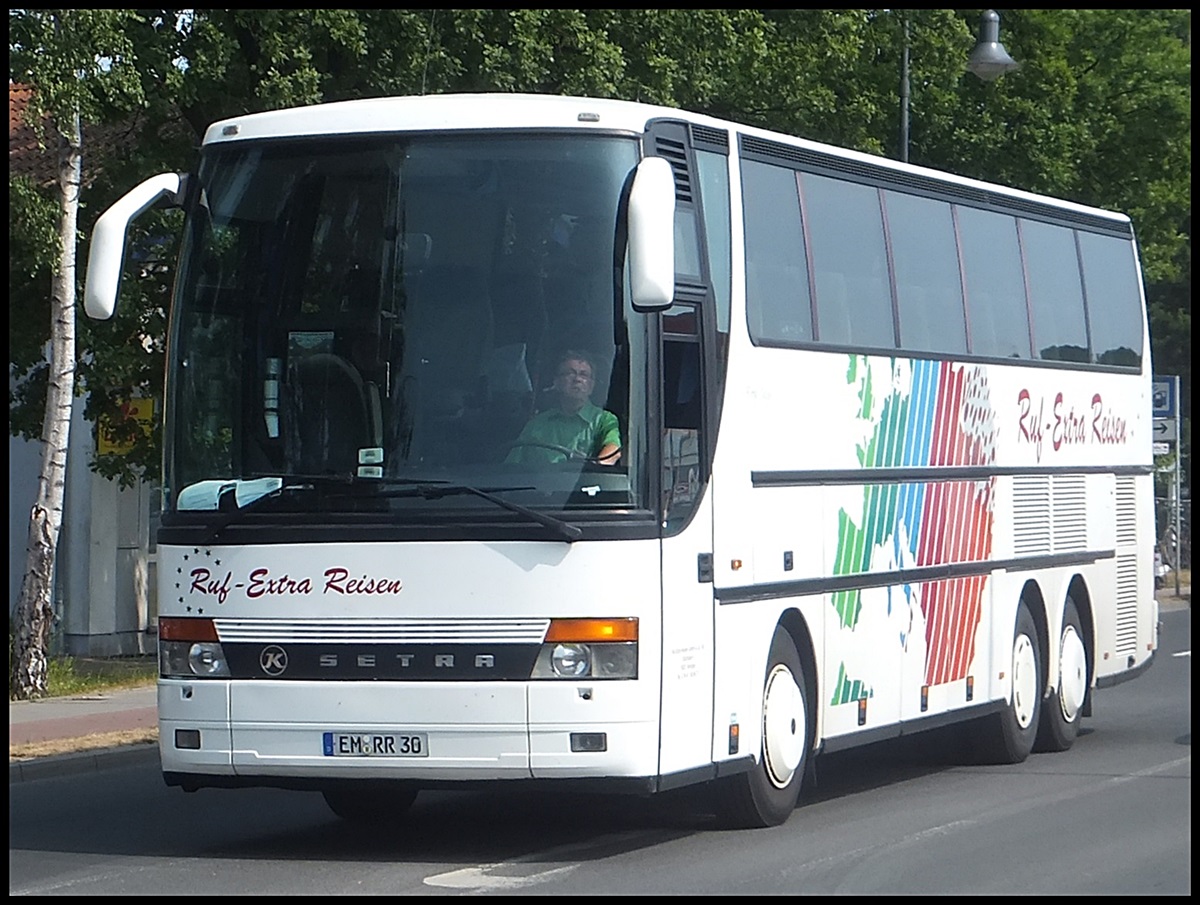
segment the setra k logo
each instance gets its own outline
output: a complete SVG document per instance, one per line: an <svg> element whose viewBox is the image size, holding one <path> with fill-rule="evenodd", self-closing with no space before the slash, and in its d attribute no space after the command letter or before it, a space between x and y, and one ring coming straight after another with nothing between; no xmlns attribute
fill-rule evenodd
<svg viewBox="0 0 1200 905"><path fill-rule="evenodd" d="M260 655L260 666L263 672L270 676L280 676L287 670L288 658L285 650L276 644L264 647Z"/></svg>

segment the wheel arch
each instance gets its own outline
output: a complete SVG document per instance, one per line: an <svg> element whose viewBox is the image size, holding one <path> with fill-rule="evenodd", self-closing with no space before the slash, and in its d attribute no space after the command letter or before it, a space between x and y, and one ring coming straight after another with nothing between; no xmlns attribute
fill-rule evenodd
<svg viewBox="0 0 1200 905"><path fill-rule="evenodd" d="M1094 609L1087 583L1083 576L1077 573L1072 578L1069 584L1068 593L1075 605L1081 626L1087 663L1087 679L1083 710L1085 716L1091 716L1092 690L1096 672L1096 634Z"/></svg>
<svg viewBox="0 0 1200 905"><path fill-rule="evenodd" d="M1021 591L1020 600L1025 603L1036 627L1040 653L1039 662L1040 672L1039 679L1041 694L1043 698L1049 689L1050 661L1053 655L1051 650L1047 606L1040 586L1033 578L1026 582Z"/></svg>
<svg viewBox="0 0 1200 905"><path fill-rule="evenodd" d="M821 708L817 706L821 693L813 640L806 621L801 613L795 608L788 608L780 617L779 623L790 636L800 659L807 687L810 691L807 703L809 723L813 730L810 746L815 749L821 736L821 728L819 724Z"/></svg>

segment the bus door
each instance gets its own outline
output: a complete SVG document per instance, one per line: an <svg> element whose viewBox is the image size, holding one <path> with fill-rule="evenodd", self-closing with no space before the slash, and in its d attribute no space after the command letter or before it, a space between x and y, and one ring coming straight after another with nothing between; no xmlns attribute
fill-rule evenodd
<svg viewBox="0 0 1200 905"><path fill-rule="evenodd" d="M714 654L714 599L710 568L713 539L713 494L706 491L708 470L702 427L704 404L700 335L700 305L678 304L663 314L664 339L661 346L662 476L662 671L660 772L663 776L711 764Z"/></svg>

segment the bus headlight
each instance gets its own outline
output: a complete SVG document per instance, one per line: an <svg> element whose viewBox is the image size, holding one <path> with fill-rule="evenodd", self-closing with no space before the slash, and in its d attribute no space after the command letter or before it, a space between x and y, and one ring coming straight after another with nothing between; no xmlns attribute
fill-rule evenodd
<svg viewBox="0 0 1200 905"><path fill-rule="evenodd" d="M637 679L638 642L638 621L635 617L614 619L553 619L531 673L532 679Z"/></svg>
<svg viewBox="0 0 1200 905"><path fill-rule="evenodd" d="M177 617L160 617L158 626L160 675L164 677L187 678L214 678L227 677L231 675L213 620L205 618Z"/></svg>
<svg viewBox="0 0 1200 905"><path fill-rule="evenodd" d="M589 676L591 668L591 651L589 645L581 644L557 644L553 649L551 656L551 665L554 672L557 676L567 678L577 678Z"/></svg>
<svg viewBox="0 0 1200 905"><path fill-rule="evenodd" d="M189 678L209 678L230 677L230 671L219 642L159 641L160 675L164 677Z"/></svg>
<svg viewBox="0 0 1200 905"><path fill-rule="evenodd" d="M188 654L188 664L193 674L200 677L210 677L229 676L230 672L220 644L209 642L199 642L191 644Z"/></svg>
<svg viewBox="0 0 1200 905"><path fill-rule="evenodd" d="M596 678L637 678L637 643L607 643L592 645L592 676Z"/></svg>

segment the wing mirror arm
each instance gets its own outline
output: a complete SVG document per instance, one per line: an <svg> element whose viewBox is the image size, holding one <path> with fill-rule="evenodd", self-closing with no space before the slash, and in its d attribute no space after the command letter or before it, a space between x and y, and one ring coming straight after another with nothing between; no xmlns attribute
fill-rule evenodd
<svg viewBox="0 0 1200 905"><path fill-rule="evenodd" d="M131 190L103 213L94 226L89 251L84 299L84 307L87 314L94 319L108 319L114 314L124 262L127 230L130 224L145 211L164 199L172 206L182 206L187 178L183 173L158 174L146 180Z"/></svg>

